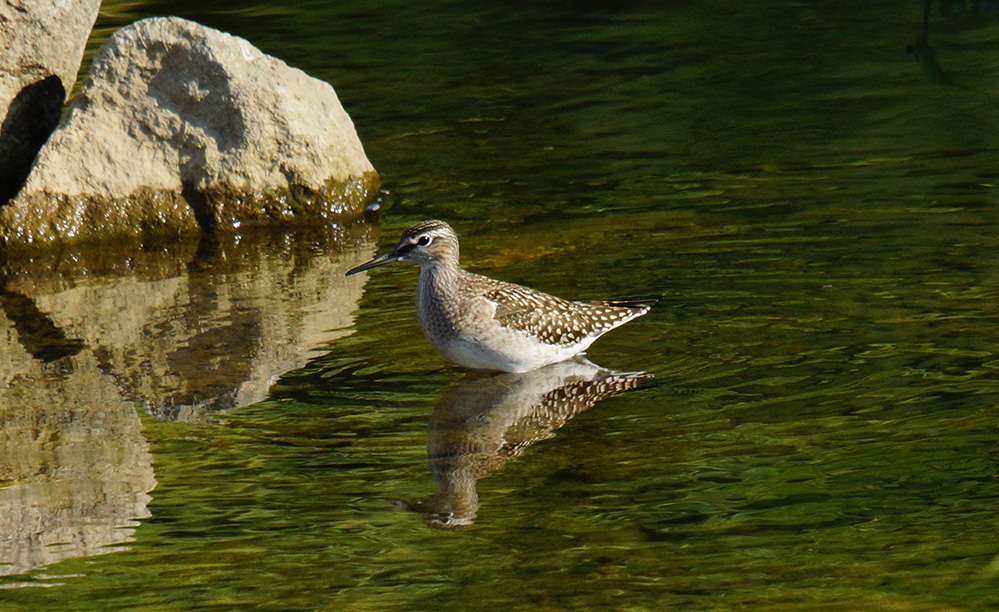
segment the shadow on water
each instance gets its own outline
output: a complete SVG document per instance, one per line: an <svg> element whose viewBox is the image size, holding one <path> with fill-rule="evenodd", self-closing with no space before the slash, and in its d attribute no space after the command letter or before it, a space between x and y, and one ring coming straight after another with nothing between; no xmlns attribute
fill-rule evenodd
<svg viewBox="0 0 999 612"><path fill-rule="evenodd" d="M147 505L156 480L137 405L159 419L202 421L219 411L261 401L276 377L300 366L332 340L347 334L362 290L362 277L346 279L341 272L365 259L374 250L367 228L361 226L319 234L221 238L205 244L172 245L170 249L148 246L117 251L65 252L9 261L0 267L0 520L0 575L17 575L60 560L112 552L131 539L139 520L149 516Z"/></svg>
<svg viewBox="0 0 999 612"><path fill-rule="evenodd" d="M965 86L955 81L939 62L937 49L930 45L929 40L931 16L932 0L924 0L922 31L913 44L906 47L906 55L916 60L929 80L937 84L958 87L964 90ZM999 14L999 3L994 0L980 0L971 3L970 9L963 0L941 0L939 4L940 13L947 21L955 21L968 16L978 20L990 20Z"/></svg>
<svg viewBox="0 0 999 612"><path fill-rule="evenodd" d="M582 358L550 365L541 369L519 374L474 372L467 375L442 397L430 419L427 449L429 467L438 489L429 497L408 505L408 509L419 513L428 525L439 528L454 529L471 525L478 513L479 501L476 486L478 481L520 455L534 443L554 437L554 432L576 416L604 399L638 388L653 377L646 372L619 372L602 368Z"/></svg>

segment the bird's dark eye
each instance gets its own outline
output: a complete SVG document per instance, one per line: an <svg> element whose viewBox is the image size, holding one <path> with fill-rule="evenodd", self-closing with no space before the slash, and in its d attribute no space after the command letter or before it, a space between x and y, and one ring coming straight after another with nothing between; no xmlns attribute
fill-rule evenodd
<svg viewBox="0 0 999 612"><path fill-rule="evenodd" d="M431 239L428 235L423 235L418 239L417 244L420 246L426 246L431 243Z"/></svg>

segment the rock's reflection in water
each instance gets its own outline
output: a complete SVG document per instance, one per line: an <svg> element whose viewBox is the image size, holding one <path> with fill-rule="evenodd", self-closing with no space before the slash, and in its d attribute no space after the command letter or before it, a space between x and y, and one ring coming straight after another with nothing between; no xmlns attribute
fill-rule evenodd
<svg viewBox="0 0 999 612"><path fill-rule="evenodd" d="M0 278L0 575L18 575L63 559L106 553L132 538L138 520L149 516L147 505L156 482L149 449L136 408L140 405L158 418L203 420L210 412L260 401L276 377L305 363L311 352L347 332L362 289L363 277L345 278L342 272L368 258L374 249L363 227L323 243L316 238L273 237L248 244L233 238L224 243L173 246L168 250L137 250L126 254L78 253L8 262Z"/></svg>
<svg viewBox="0 0 999 612"><path fill-rule="evenodd" d="M90 349L45 364L18 347L10 320L0 313L0 341L3 345L3 378L0 383L0 575L16 575L63 559L114 552L114 545L131 540L138 519L147 517L148 492L155 486L151 457L134 404L124 399L114 380L101 372Z"/></svg>
<svg viewBox="0 0 999 612"><path fill-rule="evenodd" d="M637 388L652 376L643 372L616 372L602 368L584 359L576 359L522 374L496 373L471 373L441 399L431 418L428 437L428 457L430 470L437 484L437 491L430 497L410 505L433 527L458 528L472 524L478 511L477 481L519 455L533 443L553 437L556 430L600 400Z"/></svg>
<svg viewBox="0 0 999 612"><path fill-rule="evenodd" d="M329 341L348 333L362 289L363 277L345 278L342 273L374 250L362 226L352 233L333 236L269 236L251 241L227 237L225 241L172 247L167 251L146 250L99 258L92 254L50 261L11 262L0 296L0 309L4 310L14 330L7 343L43 361L87 347L95 354L100 372L113 377L125 398L141 403L148 412L162 419L197 421L211 413L260 401L276 377L303 364Z"/></svg>

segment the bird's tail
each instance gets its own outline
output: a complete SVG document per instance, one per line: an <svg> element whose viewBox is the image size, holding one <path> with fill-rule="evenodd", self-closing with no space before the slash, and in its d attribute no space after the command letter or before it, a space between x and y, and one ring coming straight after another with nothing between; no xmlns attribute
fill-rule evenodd
<svg viewBox="0 0 999 612"><path fill-rule="evenodd" d="M659 298L638 298L640 299L617 300L605 302L607 305L617 307L629 308L642 311L643 313L649 310L653 304L657 302Z"/></svg>

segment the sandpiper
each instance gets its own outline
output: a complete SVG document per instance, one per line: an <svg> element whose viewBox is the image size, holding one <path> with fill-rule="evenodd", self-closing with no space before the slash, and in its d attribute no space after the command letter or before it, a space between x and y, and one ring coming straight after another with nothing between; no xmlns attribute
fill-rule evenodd
<svg viewBox="0 0 999 612"><path fill-rule="evenodd" d="M397 261L420 263L421 270L416 293L417 315L425 336L438 351L453 362L469 368L510 372L525 372L565 360L582 353L601 335L647 312L654 300L587 302L569 301L522 286L496 280L461 269L459 263L459 243L456 233L446 222L428 219L405 230L396 248L348 271L349 275Z"/></svg>

